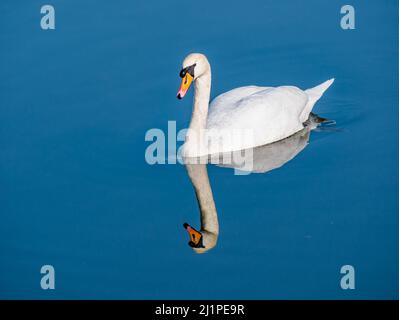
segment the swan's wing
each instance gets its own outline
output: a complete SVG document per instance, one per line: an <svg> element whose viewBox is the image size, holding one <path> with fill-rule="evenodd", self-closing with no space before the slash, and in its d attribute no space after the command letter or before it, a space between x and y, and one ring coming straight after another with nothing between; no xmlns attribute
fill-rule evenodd
<svg viewBox="0 0 399 320"><path fill-rule="evenodd" d="M253 94L271 88L269 87L247 86L236 88L219 95L210 103L210 110L216 109L220 109L220 107L226 108L228 106L233 106L239 101Z"/></svg>
<svg viewBox="0 0 399 320"><path fill-rule="evenodd" d="M300 116L308 101L308 97L306 93L298 88L289 86L275 87L244 87L235 89L219 96L211 103L208 116L207 129L227 130L234 131L252 130L253 134L253 145L261 145L277 141L288 137L303 128ZM231 147L232 151L240 142L235 146L233 141Z"/></svg>

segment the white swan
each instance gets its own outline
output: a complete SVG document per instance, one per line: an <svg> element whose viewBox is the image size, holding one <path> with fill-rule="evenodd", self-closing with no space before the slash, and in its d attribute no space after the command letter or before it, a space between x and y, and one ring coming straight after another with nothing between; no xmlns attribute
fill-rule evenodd
<svg viewBox="0 0 399 320"><path fill-rule="evenodd" d="M311 89L303 90L293 86L267 87L250 86L240 87L227 92L216 97L209 106L211 83L211 67L205 55L197 53L191 53L184 59L180 75L182 82L176 97L182 99L193 81L195 85L194 104L190 125L182 151L182 157L196 157L206 155L240 150L272 143L288 137L304 128L303 123L307 120L314 105L328 87L334 82L333 78Z"/></svg>

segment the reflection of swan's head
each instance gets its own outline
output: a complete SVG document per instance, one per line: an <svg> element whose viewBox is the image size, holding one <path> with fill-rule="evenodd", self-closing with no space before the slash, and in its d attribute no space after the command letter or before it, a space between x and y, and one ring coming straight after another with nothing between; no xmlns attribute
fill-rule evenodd
<svg viewBox="0 0 399 320"><path fill-rule="evenodd" d="M189 225L190 224L184 223L184 227L188 233L190 238L189 245L196 253L204 253L209 250L216 246L218 235L215 233L204 230L198 231Z"/></svg>
<svg viewBox="0 0 399 320"><path fill-rule="evenodd" d="M210 69L210 65L205 55L198 53L190 53L184 60L182 65L182 69L180 72L180 77L182 78L182 82L179 90L177 94L177 99L182 99L185 95L193 81L194 81L205 74L209 74Z"/></svg>

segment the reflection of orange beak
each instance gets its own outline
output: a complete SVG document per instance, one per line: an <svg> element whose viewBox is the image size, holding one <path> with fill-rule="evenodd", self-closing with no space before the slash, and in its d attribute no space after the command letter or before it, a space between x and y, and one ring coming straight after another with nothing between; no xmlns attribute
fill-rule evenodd
<svg viewBox="0 0 399 320"><path fill-rule="evenodd" d="M198 231L191 227L189 224L185 223L184 222L184 227L188 233L189 234L190 240L189 244L194 247L200 246L201 244L202 234Z"/></svg>
<svg viewBox="0 0 399 320"><path fill-rule="evenodd" d="M177 94L177 98L180 99L182 99L185 95L189 88L193 80L193 77L187 72L183 78L182 79L181 85L179 90Z"/></svg>

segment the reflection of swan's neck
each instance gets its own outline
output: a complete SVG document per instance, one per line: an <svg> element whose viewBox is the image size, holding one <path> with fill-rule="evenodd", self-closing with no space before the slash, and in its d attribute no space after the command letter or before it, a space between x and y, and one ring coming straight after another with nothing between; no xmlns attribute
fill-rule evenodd
<svg viewBox="0 0 399 320"><path fill-rule="evenodd" d="M195 80L194 106L193 107L191 122L190 123L189 130L193 130L197 134L203 129L205 129L209 104L211 85L211 71L209 66L208 71L207 71Z"/></svg>
<svg viewBox="0 0 399 320"><path fill-rule="evenodd" d="M190 178L193 184L195 191L200 211L201 217L201 231L205 231L205 235L208 232L215 236L213 245L216 244L216 239L219 233L219 227L217 213L209 180L207 172L207 167L203 164L194 165L186 164L187 171Z"/></svg>

